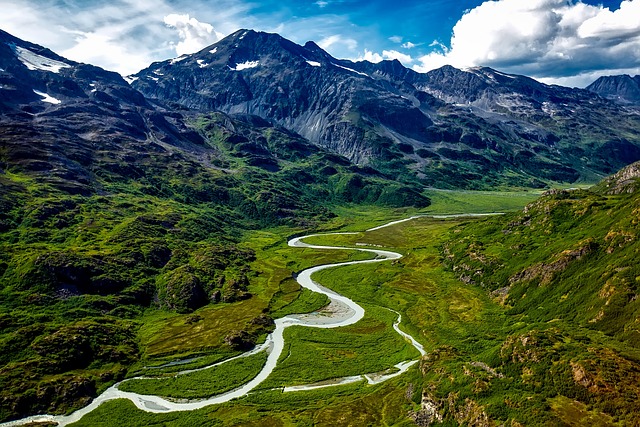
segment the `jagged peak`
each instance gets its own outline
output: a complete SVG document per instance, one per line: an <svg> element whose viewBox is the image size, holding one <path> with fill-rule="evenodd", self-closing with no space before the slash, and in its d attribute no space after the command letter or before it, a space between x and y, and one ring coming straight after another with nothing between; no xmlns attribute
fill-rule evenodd
<svg viewBox="0 0 640 427"><path fill-rule="evenodd" d="M236 31L228 36L229 37L242 37L248 34L254 34L258 33L254 30L252 29L240 29Z"/></svg>
<svg viewBox="0 0 640 427"><path fill-rule="evenodd" d="M325 52L324 51L324 50L313 41L307 41L304 45L303 47L309 50L317 50Z"/></svg>

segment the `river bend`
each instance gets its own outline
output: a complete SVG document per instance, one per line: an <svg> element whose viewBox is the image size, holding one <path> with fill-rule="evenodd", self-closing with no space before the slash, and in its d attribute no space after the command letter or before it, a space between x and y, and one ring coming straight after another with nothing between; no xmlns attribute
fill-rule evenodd
<svg viewBox="0 0 640 427"><path fill-rule="evenodd" d="M231 391L205 399L179 402L166 399L160 396L148 395L122 391L118 389L119 382L108 388L87 406L68 415L47 415L33 416L19 420L0 424L0 426L17 426L32 422L46 421L57 422L60 427L77 421L106 401L117 399L128 399L139 409L147 412L158 413L195 410L211 405L227 402L247 395L266 379L275 368L285 345L283 334L286 328L292 325L316 328L336 328L354 324L364 317L365 310L352 300L313 281L311 277L314 273L325 269L350 265L390 261L403 257L399 253L377 249L313 245L302 242L306 238L325 235L352 234L358 233L330 233L326 234L315 234L291 239L288 243L289 247L325 250L356 250L373 254L374 258L365 260L344 262L317 266L306 269L299 273L296 279L301 286L315 292L325 294L331 302L321 312L288 315L275 320L275 330L266 338L265 342L248 352L230 359L200 369L207 369L241 357L246 357L266 350L268 354L267 361L258 375L248 382ZM401 375L419 360L410 360L394 365L395 370L381 373L368 373L306 385L284 387L282 392L293 392L347 384L366 380L370 384L376 384ZM424 348L411 336L401 331L399 327L401 316L396 312L398 316L393 329L411 343L424 356ZM393 222L366 231L372 231L407 220ZM194 371L188 370L175 374L178 375Z"/></svg>

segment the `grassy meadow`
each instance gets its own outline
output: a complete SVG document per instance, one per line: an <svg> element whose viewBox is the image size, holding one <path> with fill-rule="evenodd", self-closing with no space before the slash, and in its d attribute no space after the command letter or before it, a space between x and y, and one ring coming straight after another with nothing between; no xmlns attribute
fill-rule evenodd
<svg viewBox="0 0 640 427"><path fill-rule="evenodd" d="M341 246L366 247L361 244L381 246L403 253L404 257L397 261L358 265L322 270L313 279L362 304L366 311L365 318L353 326L331 330L290 327L285 333L287 346L275 371L256 391L241 399L187 413L150 414L139 411L129 402L120 400L108 402L75 425L118 425L124 414L130 425L327 425L412 425L411 416L419 412L425 377L424 371L434 354L453 353L455 357L436 361L456 371L474 361L490 359L512 327L503 311L480 288L464 286L440 261L440 248L449 231L464 222L484 220L466 218L441 220L421 218L371 232L313 238L307 242ZM326 304L325 300L303 290L292 279L292 274L312 265L369 258L370 254L354 251L340 251L288 248L286 238L300 232L282 227L248 234L242 244L256 252L249 287L252 298L227 305L204 307L189 315L170 314L150 310L141 320L142 364L150 365L195 355L218 359L227 351L229 356L238 353L228 349L223 340L230 330L241 330L262 313L275 318L294 312L310 312ZM422 343L431 355L403 375L378 385L354 384L302 392L282 393L279 388L287 385L308 384L339 377L383 371L402 361L419 358L418 352L391 328L397 315L386 308L402 313L401 328ZM360 206L342 214L322 226L327 231L362 230L421 213L415 210L365 209ZM488 211L508 211L522 205L535 196L524 192L511 198L485 193L465 192L440 204L435 203L427 210L431 213L461 213L474 199ZM188 325L187 317L201 315L202 321ZM164 394L181 395L177 388Z"/></svg>

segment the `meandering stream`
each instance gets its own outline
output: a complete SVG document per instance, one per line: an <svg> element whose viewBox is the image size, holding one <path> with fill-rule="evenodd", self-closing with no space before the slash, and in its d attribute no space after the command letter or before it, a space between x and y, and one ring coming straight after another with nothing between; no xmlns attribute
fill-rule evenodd
<svg viewBox="0 0 640 427"><path fill-rule="evenodd" d="M0 426L17 426L32 422L45 421L56 422L61 426L76 422L105 402L114 399L127 399L134 403L137 408L144 411L158 413L195 410L211 405L227 402L233 399L246 396L267 378L275 368L285 345L283 334L286 328L293 325L316 328L336 328L354 324L363 318L365 313L364 309L352 300L318 284L311 279L312 274L324 269L349 265L381 262L399 259L403 255L390 251L366 248L340 247L313 245L302 242L306 238L324 235L353 234L358 233L330 233L326 234L315 234L291 239L288 243L290 247L318 249L323 250L356 250L373 254L375 258L366 260L345 262L317 266L306 269L298 274L297 281L303 287L328 296L330 303L319 312L289 315L275 320L275 330L266 338L265 342L249 352L236 357L198 370L211 368L238 358L255 354L262 351L268 351L267 361L258 375L248 382L231 391L207 399L177 402L153 395L145 395L118 390L119 383L110 387L85 407L68 415L41 415L1 424ZM287 387L283 388L283 392L292 392L334 386L362 381L366 381L372 385L402 374L419 360L409 360L398 364L387 372L379 373L365 373L349 377L335 379L315 384ZM398 316L393 329L410 342L424 356L425 350L414 338L400 330L401 315L396 312ZM403 221L396 221L368 230L371 231ZM188 370L177 374L183 374L194 370Z"/></svg>

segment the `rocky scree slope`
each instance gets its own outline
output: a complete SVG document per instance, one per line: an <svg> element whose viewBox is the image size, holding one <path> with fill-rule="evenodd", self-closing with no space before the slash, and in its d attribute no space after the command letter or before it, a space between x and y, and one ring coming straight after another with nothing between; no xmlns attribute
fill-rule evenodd
<svg viewBox="0 0 640 427"><path fill-rule="evenodd" d="M303 136L315 144L345 156L357 164L370 166L387 175L429 186L475 188L514 186L542 187L552 182L594 181L640 158L640 118L634 112L585 90L545 85L523 76L508 75L488 68L460 70L447 66L422 75L406 68L397 61L383 61L377 64L335 59L312 42L300 46L275 34L241 30L195 54L157 63L129 78L133 86L152 99L175 103L194 110L254 114L273 121Z"/></svg>

